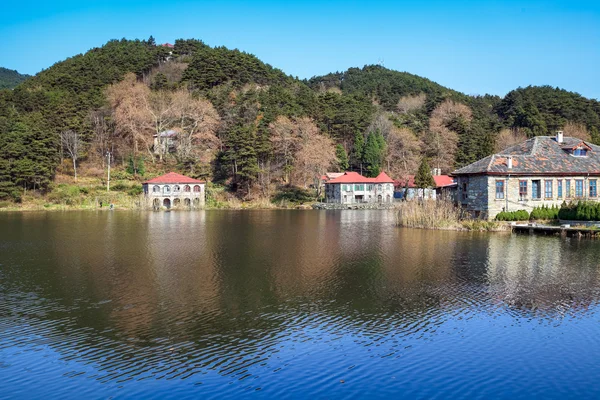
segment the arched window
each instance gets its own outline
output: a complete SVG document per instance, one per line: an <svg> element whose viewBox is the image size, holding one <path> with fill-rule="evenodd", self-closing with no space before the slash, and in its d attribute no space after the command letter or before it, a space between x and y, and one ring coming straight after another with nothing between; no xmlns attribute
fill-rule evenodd
<svg viewBox="0 0 600 400"><path fill-rule="evenodd" d="M195 185L193 189L195 193L196 192L200 192L201 190L200 186L199 185Z"/></svg>
<svg viewBox="0 0 600 400"><path fill-rule="evenodd" d="M163 193L170 193L170 187L169 185L165 185L163 188Z"/></svg>
<svg viewBox="0 0 600 400"><path fill-rule="evenodd" d="M179 185L175 185L173 188L174 193L175 192L179 192L180 191L180 187Z"/></svg>
<svg viewBox="0 0 600 400"><path fill-rule="evenodd" d="M154 185L156 186L153 186L153 192L157 193L160 192L160 187L158 185Z"/></svg>
<svg viewBox="0 0 600 400"><path fill-rule="evenodd" d="M184 192L190 192L191 190L190 186L189 185L185 185L184 188Z"/></svg>

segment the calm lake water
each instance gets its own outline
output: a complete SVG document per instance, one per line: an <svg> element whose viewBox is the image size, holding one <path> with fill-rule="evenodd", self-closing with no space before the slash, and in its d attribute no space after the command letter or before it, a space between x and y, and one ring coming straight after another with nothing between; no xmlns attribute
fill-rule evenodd
<svg viewBox="0 0 600 400"><path fill-rule="evenodd" d="M154 213L150 212L89 212L0 214L0 398L219 398L251 399L532 398L600 398L600 241L402 229L394 227L393 213L385 211L223 211Z"/></svg>

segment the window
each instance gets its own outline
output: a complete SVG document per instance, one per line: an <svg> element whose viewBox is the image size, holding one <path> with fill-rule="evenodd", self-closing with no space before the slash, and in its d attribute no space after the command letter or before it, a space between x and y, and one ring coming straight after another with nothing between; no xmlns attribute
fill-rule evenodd
<svg viewBox="0 0 600 400"><path fill-rule="evenodd" d="M541 181L539 180L532 180L532 198L535 199L541 199Z"/></svg>
<svg viewBox="0 0 600 400"><path fill-rule="evenodd" d="M462 196L463 200L469 199L468 198L468 190L467 192L468 186L466 182L464 182L462 186Z"/></svg>
<svg viewBox="0 0 600 400"><path fill-rule="evenodd" d="M575 180L575 197L579 198L583 197L583 180Z"/></svg>
<svg viewBox="0 0 600 400"><path fill-rule="evenodd" d="M520 180L519 183L519 200L526 200L527 198L527 181L525 180Z"/></svg>
<svg viewBox="0 0 600 400"><path fill-rule="evenodd" d="M160 187L156 185L154 186L153 187L153 192L160 192Z"/></svg>
<svg viewBox="0 0 600 400"><path fill-rule="evenodd" d="M163 193L170 193L170 187L169 185L165 185L163 188Z"/></svg>
<svg viewBox="0 0 600 400"><path fill-rule="evenodd" d="M562 180L558 180L557 183L557 196L559 199L563 197L563 184Z"/></svg>
<svg viewBox="0 0 600 400"><path fill-rule="evenodd" d="M199 185L195 185L193 188L193 191L196 192L196 193L201 191L201 187Z"/></svg>
<svg viewBox="0 0 600 400"><path fill-rule="evenodd" d="M354 190L357 191L364 191L364 184L355 184L354 186Z"/></svg>
<svg viewBox="0 0 600 400"><path fill-rule="evenodd" d="M593 180L589 180L589 197L597 197L597 180L595 179L591 179Z"/></svg>
<svg viewBox="0 0 600 400"><path fill-rule="evenodd" d="M582 148L578 148L573 151L573 155L577 157L583 157L587 156L587 149Z"/></svg>
<svg viewBox="0 0 600 400"><path fill-rule="evenodd" d="M566 198L570 198L572 196L571 189L571 180L565 180L565 196Z"/></svg>
<svg viewBox="0 0 600 400"><path fill-rule="evenodd" d="M547 199L551 199L553 196L553 181L551 180L545 180L545 184L544 197Z"/></svg>
<svg viewBox="0 0 600 400"><path fill-rule="evenodd" d="M497 180L495 184L495 198L498 199L504 199L504 181L502 180Z"/></svg>
<svg viewBox="0 0 600 400"><path fill-rule="evenodd" d="M191 187L189 185L185 185L184 188L184 192L189 192L191 191Z"/></svg>
<svg viewBox="0 0 600 400"><path fill-rule="evenodd" d="M173 191L175 192L179 192L180 190L180 186L176 185L173 187Z"/></svg>

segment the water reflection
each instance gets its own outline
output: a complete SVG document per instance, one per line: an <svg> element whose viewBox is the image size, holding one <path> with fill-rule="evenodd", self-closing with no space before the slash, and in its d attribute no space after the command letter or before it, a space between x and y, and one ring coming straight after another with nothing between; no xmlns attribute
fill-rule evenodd
<svg viewBox="0 0 600 400"><path fill-rule="evenodd" d="M392 212L209 211L188 213L63 213L0 214L0 368L13 376L0 384L0 392L17 395L28 386L28 397L42 396L49 385L64 397L80 396L82 388L107 396L116 394L154 396L203 394L209 397L306 397L359 397L367 388L371 397L387 397L401 392L424 397L440 396L434 387L444 387L443 398L470 389L493 396L574 394L573 386L524 385L548 358L545 348L524 339L561 334L564 340L552 339L557 347L569 342L573 350L586 349L590 357L600 355L586 348L597 334L596 315L599 293L598 264L600 249L595 241L522 236L397 229ZM493 369L513 363L505 355L528 352L530 368L520 376L497 380L504 373ZM579 357L577 368L569 362L569 354L561 353L562 364L553 365L556 374L586 370L583 377L597 371ZM458 378L449 373L459 363L466 376ZM32 362L47 369L22 373ZM587 395L594 387L586 383L578 393ZM353 383L339 388L340 375ZM464 350L480 352L465 361Z"/></svg>

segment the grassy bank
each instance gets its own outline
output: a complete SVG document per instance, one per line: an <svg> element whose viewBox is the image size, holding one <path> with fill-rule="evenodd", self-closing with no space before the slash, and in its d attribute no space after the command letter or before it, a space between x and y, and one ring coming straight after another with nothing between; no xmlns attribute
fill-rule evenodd
<svg viewBox="0 0 600 400"><path fill-rule="evenodd" d="M22 194L20 202L0 201L0 211L81 210L106 209L112 204L115 209L130 210L140 210L148 208L142 191L142 180L120 179L111 181L111 186L108 192L104 180L92 177L81 177L76 181L70 177L59 174L48 192L27 191ZM314 201L314 194L298 188L282 188L270 197L256 196L249 200L244 200L237 197L223 186L215 185L208 183L206 189L206 209L279 209L308 208Z"/></svg>
<svg viewBox="0 0 600 400"><path fill-rule="evenodd" d="M505 231L510 229L508 224L495 221L474 220L465 217L459 208L454 205L451 201L442 200L438 201L411 201L403 202L398 205L398 210L396 216L396 224L399 226L426 229L457 230L480 231Z"/></svg>

